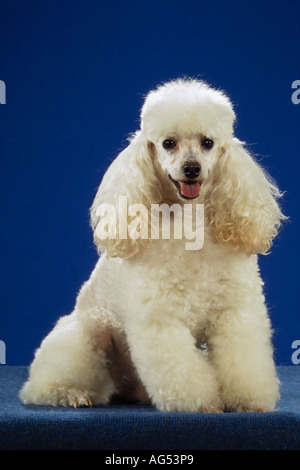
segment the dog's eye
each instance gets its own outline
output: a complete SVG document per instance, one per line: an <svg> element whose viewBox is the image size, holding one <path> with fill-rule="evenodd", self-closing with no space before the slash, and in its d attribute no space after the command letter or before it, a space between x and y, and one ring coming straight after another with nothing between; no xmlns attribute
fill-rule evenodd
<svg viewBox="0 0 300 470"><path fill-rule="evenodd" d="M162 144L164 148L168 150L171 149L175 148L177 144L176 141L175 141L171 139L167 139L162 143L164 144Z"/></svg>
<svg viewBox="0 0 300 470"><path fill-rule="evenodd" d="M207 150L208 150L212 148L214 144L213 140L208 138L203 138L201 142L202 149L203 148Z"/></svg>

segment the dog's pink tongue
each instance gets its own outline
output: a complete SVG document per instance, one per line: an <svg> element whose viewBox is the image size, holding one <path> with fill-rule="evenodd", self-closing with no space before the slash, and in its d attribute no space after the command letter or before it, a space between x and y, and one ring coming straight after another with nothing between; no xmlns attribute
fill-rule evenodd
<svg viewBox="0 0 300 470"><path fill-rule="evenodd" d="M179 180L180 189L182 194L183 195L187 198L194 198L198 196L200 191L200 184L198 183L188 184L184 182L180 182Z"/></svg>

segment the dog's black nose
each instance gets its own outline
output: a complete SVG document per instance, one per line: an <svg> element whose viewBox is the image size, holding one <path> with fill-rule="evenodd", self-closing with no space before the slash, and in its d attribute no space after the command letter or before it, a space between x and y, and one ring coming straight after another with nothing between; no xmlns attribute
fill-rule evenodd
<svg viewBox="0 0 300 470"><path fill-rule="evenodd" d="M201 171L201 167L199 163L195 162L187 162L183 165L182 169L185 176L190 179L193 179L199 176Z"/></svg>

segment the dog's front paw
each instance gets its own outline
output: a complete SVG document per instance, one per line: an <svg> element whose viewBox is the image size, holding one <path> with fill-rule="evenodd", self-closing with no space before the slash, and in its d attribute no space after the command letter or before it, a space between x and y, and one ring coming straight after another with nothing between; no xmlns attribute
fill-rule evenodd
<svg viewBox="0 0 300 470"><path fill-rule="evenodd" d="M171 399L167 399L156 401L155 406L161 411L176 412L199 413L223 413L223 407L218 397L213 398L209 401L204 401L199 397L195 397L187 396L184 398L177 396L177 398Z"/></svg>
<svg viewBox="0 0 300 470"><path fill-rule="evenodd" d="M76 408L79 407L93 407L93 402L92 398L94 394L85 390L74 388L60 387L57 391L57 397L58 405L63 406L67 406Z"/></svg>
<svg viewBox="0 0 300 470"><path fill-rule="evenodd" d="M267 390L270 392L263 395L261 390L258 389L256 394L256 396L252 390L252 394L244 392L244 396L236 396L233 392L229 395L223 397L225 405L225 410L231 412L270 412L275 410L276 404L280 396L276 388L272 394L270 390Z"/></svg>
<svg viewBox="0 0 300 470"><path fill-rule="evenodd" d="M261 408L251 408L243 406L239 406L237 407L229 410L227 411L235 412L239 412L237 413L244 412L259 412L257 413L263 412L261 413L265 412L265 409Z"/></svg>
<svg viewBox="0 0 300 470"><path fill-rule="evenodd" d="M232 386L230 390L227 390L226 394L222 393L222 397L226 411L232 412L270 412L275 410L276 404L280 397L278 383L276 377L273 381L263 386L260 384L250 387L248 382L244 385L240 383L240 386L235 388Z"/></svg>
<svg viewBox="0 0 300 470"><path fill-rule="evenodd" d="M165 382L164 387L162 388L152 397L152 401L160 411L177 412L197 412L210 413L221 412L224 408L219 395L218 386L217 382L211 377L207 382L200 380L196 377L189 377L189 379L184 382L174 383L174 380L169 380L169 383Z"/></svg>

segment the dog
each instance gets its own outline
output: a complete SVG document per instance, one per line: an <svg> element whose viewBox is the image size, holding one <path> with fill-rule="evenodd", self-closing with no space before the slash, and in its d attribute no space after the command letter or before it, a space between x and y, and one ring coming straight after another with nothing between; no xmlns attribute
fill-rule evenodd
<svg viewBox="0 0 300 470"><path fill-rule="evenodd" d="M199 80L184 78L162 84L148 94L142 107L140 129L130 137L128 146L119 154L105 173L91 208L91 222L100 257L90 278L80 289L73 313L61 318L36 351L27 382L23 386L19 396L24 403L60 406L94 406L108 404L116 395L126 400L152 404L161 412L273 411L279 398L279 384L273 357L272 332L256 255L268 253L285 217L279 205L282 194L272 179L234 134L235 111L228 95ZM175 236L174 231L184 220L178 222L175 209L203 215L203 222L195 224L204 235L197 245L187 247L188 235ZM156 237L149 236L147 217L152 206L169 210L170 237L162 237L162 228L156 230ZM205 212L194 211L203 207Z"/></svg>

